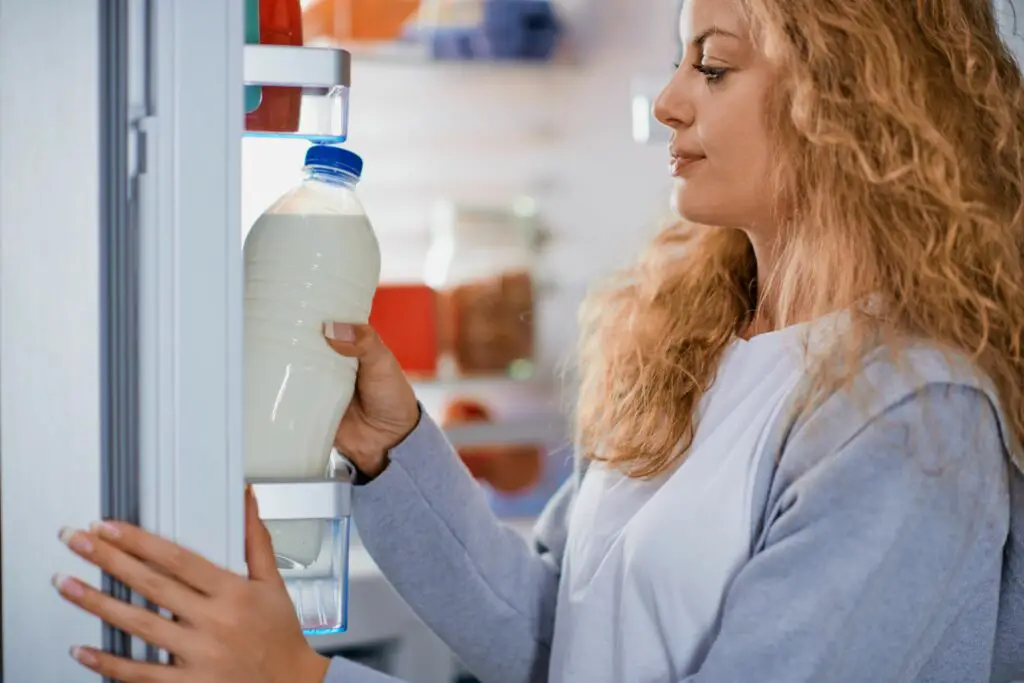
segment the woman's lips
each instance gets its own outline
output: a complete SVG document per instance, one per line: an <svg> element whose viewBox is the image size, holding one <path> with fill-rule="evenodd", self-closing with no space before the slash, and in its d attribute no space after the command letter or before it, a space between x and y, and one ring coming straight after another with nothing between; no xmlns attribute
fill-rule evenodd
<svg viewBox="0 0 1024 683"><path fill-rule="evenodd" d="M687 155L685 156L671 156L669 167L670 172L673 177L682 177L684 173L690 169L699 162L704 160L706 157Z"/></svg>

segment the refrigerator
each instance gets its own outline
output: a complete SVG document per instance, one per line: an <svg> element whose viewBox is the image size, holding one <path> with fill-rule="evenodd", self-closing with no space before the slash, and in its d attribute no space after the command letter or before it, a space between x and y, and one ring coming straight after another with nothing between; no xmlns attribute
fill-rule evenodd
<svg viewBox="0 0 1024 683"><path fill-rule="evenodd" d="M0 0L0 573L2 614L0 680L9 683L78 682L97 678L68 657L69 646L110 644L121 637L59 598L49 580L57 572L102 585L100 573L71 554L57 539L58 530L109 517L134 520L240 573L243 569L241 149L244 115L244 82L327 86L348 76L338 56L301 48L277 52L246 47L244 0ZM445 651L420 627L403 652L410 675L423 672L431 655L445 668ZM1018 0L997 0L1001 25L1016 56L1024 53L1017 23L1024 11ZM352 615L352 624L381 618L383 604L399 604L387 586L366 581L364 617ZM389 625L375 622L369 626L384 639L394 637ZM137 656L162 657L133 641Z"/></svg>
<svg viewBox="0 0 1024 683"><path fill-rule="evenodd" d="M233 571L243 572L242 341L243 286L240 191L244 82L328 89L348 84L349 68L344 50L246 46L244 0L0 0L0 531L2 543L2 680L8 683L74 682L97 679L68 656L71 645L117 647L143 657L166 659L62 601L49 583L54 573L75 576L124 596L124 590L72 555L56 538L60 527L84 528L102 518L126 519L174 539Z"/></svg>

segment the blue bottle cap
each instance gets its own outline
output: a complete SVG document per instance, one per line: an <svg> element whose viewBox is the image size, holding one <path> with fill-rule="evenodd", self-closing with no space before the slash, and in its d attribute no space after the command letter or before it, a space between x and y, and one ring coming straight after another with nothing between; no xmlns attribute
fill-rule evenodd
<svg viewBox="0 0 1024 683"><path fill-rule="evenodd" d="M315 144L308 149L305 159L305 165L324 167L344 172L359 177L363 168L363 161L361 157L353 152L344 148L322 144Z"/></svg>

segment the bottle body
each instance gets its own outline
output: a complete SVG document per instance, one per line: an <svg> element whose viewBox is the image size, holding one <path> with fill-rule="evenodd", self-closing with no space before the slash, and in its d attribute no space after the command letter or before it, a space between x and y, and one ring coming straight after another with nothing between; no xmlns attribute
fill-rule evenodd
<svg viewBox="0 0 1024 683"><path fill-rule="evenodd" d="M336 427L353 397L358 361L337 355L326 343L322 325L330 320L366 324L379 278L380 254L377 239L351 184L312 175L265 212L255 223L245 242L245 474L248 479L285 479L326 477ZM297 565L309 566L319 555L322 525L315 522L269 522L277 556Z"/></svg>

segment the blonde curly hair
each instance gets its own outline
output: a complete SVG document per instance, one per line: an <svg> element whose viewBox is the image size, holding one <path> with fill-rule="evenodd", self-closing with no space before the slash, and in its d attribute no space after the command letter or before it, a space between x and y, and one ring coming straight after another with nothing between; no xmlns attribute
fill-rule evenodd
<svg viewBox="0 0 1024 683"><path fill-rule="evenodd" d="M695 433L694 408L711 384L724 349L750 323L760 301L773 302L767 315L776 329L848 307L869 295L879 295L885 304L882 316L855 309L850 330L832 350L858 359L869 339L891 330L893 339L924 338L969 355L993 382L1018 440L1024 440L1024 366L1020 349L1024 319L1024 136L1022 75L1001 39L989 1L858 0L740 0L760 47L782 74L769 99L767 125L780 152L774 179L779 207L785 207L785 250L766 282L758 282L753 247L741 230L678 224L662 232L639 263L589 295L582 309L576 435L582 454L639 479L662 474L684 458ZM822 362L811 377L822 393L853 377L858 365L843 362L844 377L832 377Z"/></svg>

